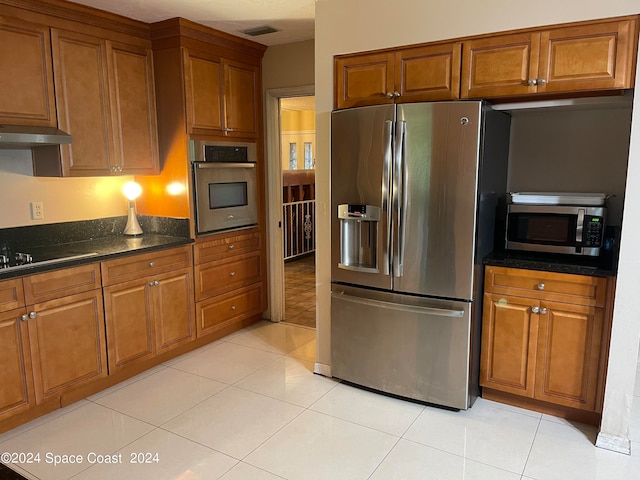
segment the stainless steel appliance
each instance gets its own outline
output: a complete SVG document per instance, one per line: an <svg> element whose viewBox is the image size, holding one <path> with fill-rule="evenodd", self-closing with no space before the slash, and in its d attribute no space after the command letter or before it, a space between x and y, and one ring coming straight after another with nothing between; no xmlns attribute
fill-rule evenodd
<svg viewBox="0 0 640 480"><path fill-rule="evenodd" d="M582 193L571 194L536 192L510 193L511 201L507 205L507 222L505 232L505 245L506 249L590 256L599 256L603 247L606 215L606 195Z"/></svg>
<svg viewBox="0 0 640 480"><path fill-rule="evenodd" d="M249 227L258 224L258 212L256 186L256 143L232 142L219 142L190 140L189 147L192 164L193 177L196 233L200 235L225 230Z"/></svg>
<svg viewBox="0 0 640 480"><path fill-rule="evenodd" d="M482 257L493 249L495 211L499 199L505 196L510 116L492 110L482 102L457 101L364 107L332 112L331 177L332 241L331 366L333 376L366 387L400 396L459 409L470 407L478 393L479 342L482 289Z"/></svg>

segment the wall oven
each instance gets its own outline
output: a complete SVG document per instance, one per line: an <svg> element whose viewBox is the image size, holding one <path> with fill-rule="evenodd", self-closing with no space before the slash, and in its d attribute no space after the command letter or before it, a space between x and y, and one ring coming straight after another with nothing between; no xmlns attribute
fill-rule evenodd
<svg viewBox="0 0 640 480"><path fill-rule="evenodd" d="M190 140L189 147L193 176L196 234L200 235L233 229L255 226L258 222L258 207L256 185L257 181L256 168L257 151L255 143Z"/></svg>
<svg viewBox="0 0 640 480"><path fill-rule="evenodd" d="M604 240L606 209L605 205L596 205L600 200L583 204L566 204L572 200L562 199L556 205L551 201L547 201L547 197L535 197L544 203L514 202L507 204L507 221L505 239L505 245L507 249L594 256L600 255Z"/></svg>

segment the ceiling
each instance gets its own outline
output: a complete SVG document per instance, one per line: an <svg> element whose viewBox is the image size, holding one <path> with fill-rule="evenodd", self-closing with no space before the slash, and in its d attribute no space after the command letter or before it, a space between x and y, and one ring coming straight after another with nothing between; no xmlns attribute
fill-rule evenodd
<svg viewBox="0 0 640 480"><path fill-rule="evenodd" d="M71 0L75 3L82 4L148 23L160 21L175 17L181 17L240 37L249 39L268 46L314 39L315 0ZM252 36L240 33L245 30L266 26L271 27L279 31L258 36Z"/></svg>

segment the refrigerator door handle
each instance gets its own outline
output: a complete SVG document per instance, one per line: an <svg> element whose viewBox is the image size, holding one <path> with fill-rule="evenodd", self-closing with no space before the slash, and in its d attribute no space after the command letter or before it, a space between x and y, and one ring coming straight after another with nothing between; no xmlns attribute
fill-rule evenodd
<svg viewBox="0 0 640 480"><path fill-rule="evenodd" d="M404 210L404 154L406 126L406 121L398 121L396 125L396 139L394 155L394 163L392 200L395 213L394 237L393 242L394 256L393 261L395 277L401 277L403 273L404 247L404 224L403 220Z"/></svg>
<svg viewBox="0 0 640 480"><path fill-rule="evenodd" d="M383 248L384 255L383 260L383 272L386 276L390 274L391 250L391 228L392 212L389 206L389 202L391 194L391 173L393 153L392 147L393 145L393 120L385 120L385 145L383 171L382 186L382 215L386 220L386 230L383 232L385 244Z"/></svg>
<svg viewBox="0 0 640 480"><path fill-rule="evenodd" d="M464 314L464 310L459 310L443 309L431 307L400 304L387 302L379 300L363 298L342 293L331 292L331 296L341 300L361 305L372 306L382 308L392 309L396 311L402 311L412 313L427 314L448 317L462 317Z"/></svg>

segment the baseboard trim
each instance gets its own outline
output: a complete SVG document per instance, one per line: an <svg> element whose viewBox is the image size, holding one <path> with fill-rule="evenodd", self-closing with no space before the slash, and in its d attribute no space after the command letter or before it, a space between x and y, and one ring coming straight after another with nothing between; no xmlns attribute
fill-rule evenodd
<svg viewBox="0 0 640 480"><path fill-rule="evenodd" d="M631 443L629 438L625 437L618 436L600 432L597 437L596 443L596 447L597 447L628 455L631 455Z"/></svg>

